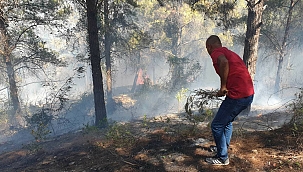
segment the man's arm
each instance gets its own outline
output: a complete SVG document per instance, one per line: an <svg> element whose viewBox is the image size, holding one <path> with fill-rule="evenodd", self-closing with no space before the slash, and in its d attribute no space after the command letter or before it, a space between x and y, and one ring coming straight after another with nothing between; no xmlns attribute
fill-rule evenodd
<svg viewBox="0 0 303 172"><path fill-rule="evenodd" d="M217 96L224 96L226 95L228 91L226 86L228 74L229 72L229 66L228 61L224 55L220 55L218 58L217 62L219 67L219 74L221 83L221 87L217 94Z"/></svg>

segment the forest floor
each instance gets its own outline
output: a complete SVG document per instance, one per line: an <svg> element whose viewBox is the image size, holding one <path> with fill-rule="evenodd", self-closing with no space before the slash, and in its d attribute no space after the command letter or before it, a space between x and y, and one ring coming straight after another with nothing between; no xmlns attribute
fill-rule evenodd
<svg viewBox="0 0 303 172"><path fill-rule="evenodd" d="M156 117L152 119L143 118L142 120L134 121L127 123L115 123L111 125L106 129L101 130L91 126L86 126L80 131L66 134L49 139L42 142L34 142L25 145L20 149L11 150L0 154L0 172L61 172L65 171L72 172L89 172L93 171L108 172L134 172L138 171L155 172L201 172L216 171L227 172L284 171L303 171L303 133L301 127L285 126L274 129L257 122L260 121L265 121L265 115L259 116L246 120L241 118L234 122L234 133L229 151L230 164L226 166L213 166L206 163L204 159L213 155L209 150L209 146L214 144L209 126L205 123L193 123L189 121L182 115L176 115L172 114L165 117ZM267 127L264 131L251 130L244 126L247 124L255 124L262 127Z"/></svg>

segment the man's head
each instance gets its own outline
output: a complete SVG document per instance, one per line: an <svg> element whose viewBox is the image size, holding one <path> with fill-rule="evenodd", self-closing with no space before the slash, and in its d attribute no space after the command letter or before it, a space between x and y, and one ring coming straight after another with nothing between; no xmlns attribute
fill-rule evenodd
<svg viewBox="0 0 303 172"><path fill-rule="evenodd" d="M206 41L206 48L210 56L211 54L212 53L214 49L222 47L222 44L219 37L215 35L211 35Z"/></svg>

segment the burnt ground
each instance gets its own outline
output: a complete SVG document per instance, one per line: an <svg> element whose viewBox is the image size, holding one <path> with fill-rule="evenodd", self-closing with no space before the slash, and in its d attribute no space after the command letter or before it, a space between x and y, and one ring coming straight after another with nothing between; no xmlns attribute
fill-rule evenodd
<svg viewBox="0 0 303 172"><path fill-rule="evenodd" d="M243 125L248 123L259 125L264 127L264 125L257 122L260 118L258 116L245 122L235 122L234 133L229 151L230 159L230 164L227 166L212 166L205 163L203 159L213 155L208 151L208 147L213 144L210 128L206 125L200 124L195 125L183 119L174 119L170 117L153 119L149 120L145 119L128 123L113 124L107 129L100 130L94 127L87 126L80 131L59 136L40 142L33 141L29 144L23 145L22 149L16 149L4 152L0 156L0 172L31 172L35 171L44 172L61 172L65 171L86 172L98 171L107 172L128 172L145 171L152 172L159 171L182 172L211 171L234 172L277 171L303 171L303 152L302 154L303 143L302 128L284 125L282 128L276 129L267 127L266 131L248 130Z"/></svg>

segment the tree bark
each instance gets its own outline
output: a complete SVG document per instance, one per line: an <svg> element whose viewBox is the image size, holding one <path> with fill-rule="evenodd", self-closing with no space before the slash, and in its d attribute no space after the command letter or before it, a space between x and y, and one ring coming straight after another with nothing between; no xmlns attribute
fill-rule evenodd
<svg viewBox="0 0 303 172"><path fill-rule="evenodd" d="M175 12L170 14L166 20L166 34L169 39L170 37L171 43L171 52L172 56L168 57L170 58L169 62L171 75L170 84L169 88L170 87L173 91L175 89L179 89L180 85L182 85L182 83L180 83L183 72L183 67L181 62L182 60L180 56L180 48L179 46L181 37L181 33L180 24L178 20L177 19L179 15L177 14L180 12Z"/></svg>
<svg viewBox="0 0 303 172"><path fill-rule="evenodd" d="M6 26L7 24L4 18L3 17L2 11L0 11L0 40L2 45L1 46L1 56L3 56L3 61L6 65L6 71L8 78L9 83L10 97L13 107L14 111L13 111L12 115L15 115L20 109L20 103L18 95L18 89L16 84L14 68L12 63L11 56L10 46L9 44Z"/></svg>
<svg viewBox="0 0 303 172"><path fill-rule="evenodd" d="M287 43L287 41L289 37L289 32L292 19L292 15L294 6L296 5L299 0L293 1L295 0L290 0L290 4L288 8L288 12L286 24L283 38L282 43L280 49L278 62L278 66L275 83L275 88L274 86L275 92L278 92L280 90L281 86L280 87L281 81L282 75L281 77L283 63L285 55L286 55Z"/></svg>
<svg viewBox="0 0 303 172"><path fill-rule="evenodd" d="M141 56L139 51L137 55L137 61L138 59L137 63L137 67L135 76L133 82L132 88L130 92L133 93L135 93L137 87L137 83L139 72L141 68L140 66L141 62Z"/></svg>
<svg viewBox="0 0 303 172"><path fill-rule="evenodd" d="M129 92L134 93L135 93L135 91L137 86L136 82L137 83L138 78L139 68L137 68L135 76L133 82L131 91Z"/></svg>
<svg viewBox="0 0 303 172"><path fill-rule="evenodd" d="M264 0L246 0L247 2L248 9L247 28L246 34L244 51L243 58L244 61L253 80L254 80L254 76L256 72L256 66L258 51L258 46L260 31L262 23L262 17Z"/></svg>
<svg viewBox="0 0 303 172"><path fill-rule="evenodd" d="M9 83L10 92L10 96L13 106L14 110L13 114L16 114L20 109L20 104L18 94L18 90L15 79L15 75L13 66L9 58L8 58L6 62L6 67Z"/></svg>
<svg viewBox="0 0 303 172"><path fill-rule="evenodd" d="M107 91L107 112L111 114L114 110L114 103L112 95L112 74L111 61L111 57L110 52L111 46L110 33L109 14L108 0L104 0L104 32L105 30L104 40L105 52L104 50L106 62L106 73Z"/></svg>
<svg viewBox="0 0 303 172"><path fill-rule="evenodd" d="M96 0L86 0L87 9L88 31L89 40L90 58L92 67L93 89L94 94L95 114L95 124L96 126L105 127L107 124L107 118L105 105L104 96L103 82L101 68L100 62L101 62L100 56L99 41L98 37L97 16L97 11L96 6L97 8Z"/></svg>

